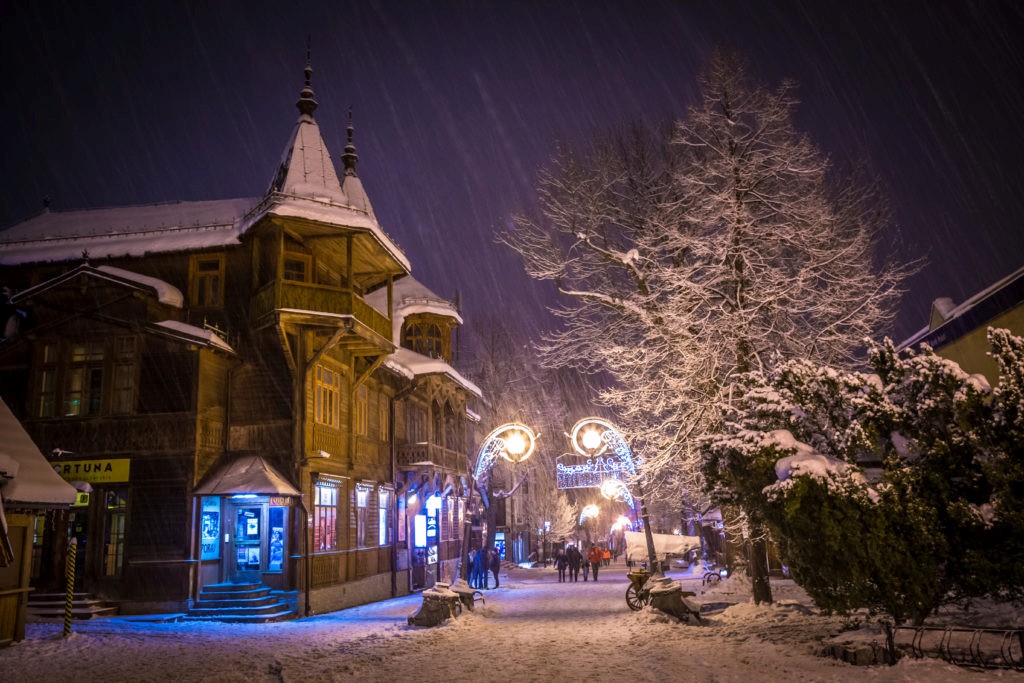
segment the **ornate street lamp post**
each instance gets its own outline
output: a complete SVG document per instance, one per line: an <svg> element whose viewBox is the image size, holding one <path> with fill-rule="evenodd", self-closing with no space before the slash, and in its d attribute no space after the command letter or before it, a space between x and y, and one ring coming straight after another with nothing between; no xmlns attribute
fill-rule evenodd
<svg viewBox="0 0 1024 683"><path fill-rule="evenodd" d="M633 483L637 489L641 510L641 518L643 523L648 554L648 563L654 573L660 575L664 574L658 562L647 509L632 452L620 431L609 421L596 417L588 417L580 420L574 425L570 437L573 446L576 451L589 458L598 458L610 449L625 466L626 472L635 477ZM621 488L606 480L601 486L603 495L607 485L609 495L620 495L624 488L627 495L631 495L623 482L614 479L610 481L619 481Z"/></svg>
<svg viewBox="0 0 1024 683"><path fill-rule="evenodd" d="M488 495L490 474L499 457L514 464L521 463L532 455L536 444L536 436L530 428L519 423L507 423L493 430L482 442L473 469L468 500L472 498L474 484L479 492L485 509L491 505ZM468 581L468 558L472 525L471 515L467 505L464 527L461 561L460 577Z"/></svg>

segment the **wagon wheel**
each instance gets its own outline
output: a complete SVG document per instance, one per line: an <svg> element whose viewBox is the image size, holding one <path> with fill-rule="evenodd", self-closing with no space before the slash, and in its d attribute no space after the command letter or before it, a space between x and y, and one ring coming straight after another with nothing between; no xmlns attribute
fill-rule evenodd
<svg viewBox="0 0 1024 683"><path fill-rule="evenodd" d="M636 611L641 610L646 604L649 599L649 591L638 592L635 586L631 584L626 590L625 598L628 606L631 610Z"/></svg>

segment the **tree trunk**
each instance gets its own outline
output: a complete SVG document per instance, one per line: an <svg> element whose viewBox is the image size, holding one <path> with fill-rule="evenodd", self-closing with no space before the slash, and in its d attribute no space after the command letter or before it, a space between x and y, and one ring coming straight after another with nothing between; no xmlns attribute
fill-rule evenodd
<svg viewBox="0 0 1024 683"><path fill-rule="evenodd" d="M771 604L773 600L769 578L767 555L767 546L765 538L761 535L748 543L747 552L748 567L752 585L752 593L755 604Z"/></svg>

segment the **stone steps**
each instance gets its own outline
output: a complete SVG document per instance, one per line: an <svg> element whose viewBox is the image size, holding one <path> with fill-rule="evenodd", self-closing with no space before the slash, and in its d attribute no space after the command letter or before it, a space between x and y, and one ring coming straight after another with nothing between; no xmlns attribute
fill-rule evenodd
<svg viewBox="0 0 1024 683"><path fill-rule="evenodd" d="M29 597L26 607L26 618L30 620L63 619L65 615L66 599L63 593L32 593ZM71 615L73 619L88 619L118 615L119 607L85 593L74 593L73 598Z"/></svg>
<svg viewBox="0 0 1024 683"><path fill-rule="evenodd" d="M265 585L256 583L224 583L205 585L201 590L198 598L183 619L199 621L216 621L236 623L263 623L286 620L296 618L297 614L291 605Z"/></svg>

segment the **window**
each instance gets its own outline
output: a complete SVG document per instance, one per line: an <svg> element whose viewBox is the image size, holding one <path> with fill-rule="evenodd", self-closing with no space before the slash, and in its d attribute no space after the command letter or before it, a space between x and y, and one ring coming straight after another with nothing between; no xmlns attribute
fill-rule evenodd
<svg viewBox="0 0 1024 683"><path fill-rule="evenodd" d="M47 343L42 346L38 355L38 368L36 374L34 413L36 417L55 417L58 345L54 343Z"/></svg>
<svg viewBox="0 0 1024 683"><path fill-rule="evenodd" d="M444 357L443 337L441 327L434 323L411 323L406 326L402 342L403 346L419 353L435 358L440 358Z"/></svg>
<svg viewBox="0 0 1024 683"><path fill-rule="evenodd" d="M286 280L300 282L308 282L310 269L311 260L309 256L304 254L290 253L286 253L284 258L283 267L283 279Z"/></svg>
<svg viewBox="0 0 1024 683"><path fill-rule="evenodd" d="M443 410L440 404L435 401L432 405L431 415L432 419L432 442L437 445L443 446Z"/></svg>
<svg viewBox="0 0 1024 683"><path fill-rule="evenodd" d="M111 408L112 414L129 414L133 412L135 383L135 345L137 340L133 337L124 336L115 338L115 363L113 369L113 394Z"/></svg>
<svg viewBox="0 0 1024 683"><path fill-rule="evenodd" d="M89 341L72 344L64 401L64 415L69 416L94 416L100 413L102 398L104 341Z"/></svg>
<svg viewBox="0 0 1024 683"><path fill-rule="evenodd" d="M378 394L378 426L379 440L383 442L387 441L389 437L389 407L387 397L382 394Z"/></svg>
<svg viewBox="0 0 1024 683"><path fill-rule="evenodd" d="M406 418L407 422L406 427L406 435L409 442L416 443L420 443L426 441L426 421L425 412L421 406L407 403Z"/></svg>
<svg viewBox="0 0 1024 683"><path fill-rule="evenodd" d="M125 489L117 489L106 491L106 503L104 533L103 575L107 577L120 577L123 565L125 546L125 523L127 507L127 493Z"/></svg>
<svg viewBox="0 0 1024 683"><path fill-rule="evenodd" d="M314 549L320 551L337 550L338 486L341 482L327 481L317 481L315 489L314 516Z"/></svg>
<svg viewBox="0 0 1024 683"><path fill-rule="evenodd" d="M355 434L362 436L366 436L368 432L368 389L364 386L360 386L357 390L355 409L356 410L355 419Z"/></svg>
<svg viewBox="0 0 1024 683"><path fill-rule="evenodd" d="M340 424L340 373L336 371L317 364L315 372L314 414L315 422L328 426L338 428Z"/></svg>
<svg viewBox="0 0 1024 683"><path fill-rule="evenodd" d="M389 544L391 540L390 527L390 516L389 512L391 497L391 490L382 487L378 489L378 525L379 531L378 538L380 546L385 546Z"/></svg>
<svg viewBox="0 0 1024 683"><path fill-rule="evenodd" d="M369 495L372 487L362 484L357 484L356 489L357 523L356 534L356 547L366 547L366 538Z"/></svg>
<svg viewBox="0 0 1024 683"><path fill-rule="evenodd" d="M190 287L190 301L192 306L218 308L223 307L224 279L224 257L220 254L193 256L190 265L191 278Z"/></svg>

